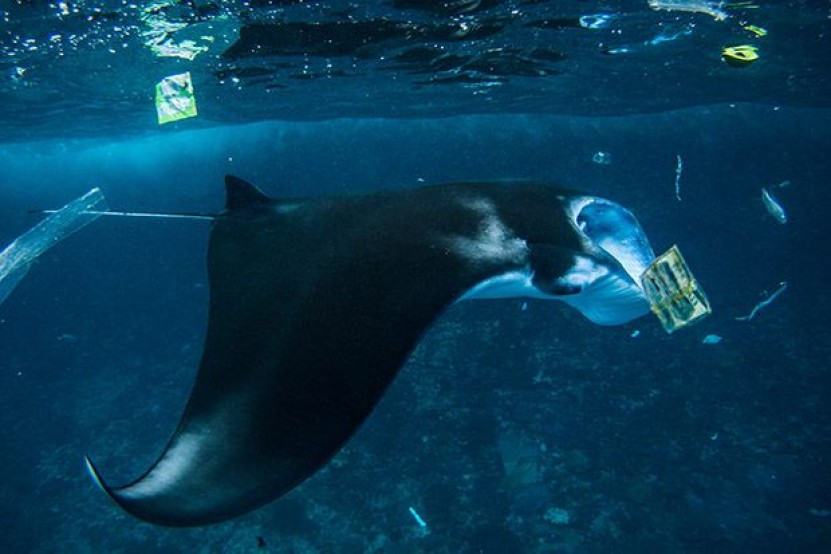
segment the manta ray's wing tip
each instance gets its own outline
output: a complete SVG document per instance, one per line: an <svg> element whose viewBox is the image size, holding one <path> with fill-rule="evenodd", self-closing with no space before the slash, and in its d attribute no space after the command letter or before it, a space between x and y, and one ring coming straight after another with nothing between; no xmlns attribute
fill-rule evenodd
<svg viewBox="0 0 831 554"><path fill-rule="evenodd" d="M142 483L142 479L123 487L111 487L105 482L97 468L89 456L85 456L85 462L88 473L98 488L104 492L109 499L125 512L145 522L166 527L192 527L218 523L239 514L225 511L221 509L206 511L204 505L197 502L196 509L189 510L181 504L182 497L179 502L175 502L168 496L164 494L136 494L135 489L137 484Z"/></svg>
<svg viewBox="0 0 831 554"><path fill-rule="evenodd" d="M90 476L98 487L100 489L112 498L111 490L109 488L104 482L99 472L89 456L84 457L87 470Z"/></svg>
<svg viewBox="0 0 831 554"><path fill-rule="evenodd" d="M124 502L117 491L107 485L90 457L85 455L84 457L87 471L97 487L106 494L109 499L122 509L142 519L148 519L140 514L136 514L134 509L133 511L128 504Z"/></svg>

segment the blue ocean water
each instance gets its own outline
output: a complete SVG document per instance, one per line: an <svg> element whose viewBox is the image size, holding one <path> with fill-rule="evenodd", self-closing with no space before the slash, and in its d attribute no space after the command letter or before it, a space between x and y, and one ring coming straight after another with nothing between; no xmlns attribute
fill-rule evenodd
<svg viewBox="0 0 831 554"><path fill-rule="evenodd" d="M144 524L122 513L96 488L85 471L83 455L92 454L111 483L128 483L155 461L178 422L201 355L207 317L207 222L102 218L45 253L0 309L0 547L6 552L824 552L831 543L831 514L828 248L831 115L828 108L829 7L825 1L721 8L731 16L722 22L703 12L650 10L646 2L443 2L325 3L253 2L161 2L167 22L184 23L220 46L188 60L154 57L144 46L148 4L4 2L0 168L0 244L6 245L42 218L29 210L59 207L98 185L114 210L216 213L224 205L223 174L236 173L277 198L348 194L465 180L540 179L615 199L634 211L658 252L678 243L710 298L715 314L697 325L668 336L651 315L620 327L600 328L560 303L514 300L455 304L427 334L366 424L328 466L282 499L234 521L202 528L170 529ZM161 76L191 70L200 116L157 127L152 86ZM758 44L761 59L746 67L730 67L719 59L723 45ZM774 192L789 215L783 226L765 211L760 189L786 182ZM750 321L737 321L784 282L788 288ZM596 30L581 25L579 16L607 14L609 24ZM763 26L769 35L754 39L746 24ZM410 515L410 506L425 520L426 530ZM710 334L723 337L717 345L702 342ZM677 156L684 160L676 191Z"/></svg>

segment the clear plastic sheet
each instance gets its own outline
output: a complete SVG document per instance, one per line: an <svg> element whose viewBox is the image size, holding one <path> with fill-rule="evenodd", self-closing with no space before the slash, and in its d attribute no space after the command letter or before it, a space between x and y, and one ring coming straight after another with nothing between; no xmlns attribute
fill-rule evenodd
<svg viewBox="0 0 831 554"><path fill-rule="evenodd" d="M8 245L0 254L0 305L8 296L27 273L36 259L48 249L95 220L108 209L104 196L98 188L94 188L84 195L52 213L42 221Z"/></svg>

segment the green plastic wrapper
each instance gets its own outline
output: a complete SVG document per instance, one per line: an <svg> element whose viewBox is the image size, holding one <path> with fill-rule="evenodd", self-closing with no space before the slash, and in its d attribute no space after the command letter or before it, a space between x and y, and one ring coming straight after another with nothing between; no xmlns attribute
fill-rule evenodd
<svg viewBox="0 0 831 554"><path fill-rule="evenodd" d="M713 313L706 295L690 271L678 247L674 246L657 258L645 271L641 277L642 288L652 310L661 322L665 330L669 333L698 321Z"/></svg>
<svg viewBox="0 0 831 554"><path fill-rule="evenodd" d="M190 71L185 73L173 75L166 77L156 85L156 94L155 101L159 125L179 120L197 116L197 110L193 86Z"/></svg>

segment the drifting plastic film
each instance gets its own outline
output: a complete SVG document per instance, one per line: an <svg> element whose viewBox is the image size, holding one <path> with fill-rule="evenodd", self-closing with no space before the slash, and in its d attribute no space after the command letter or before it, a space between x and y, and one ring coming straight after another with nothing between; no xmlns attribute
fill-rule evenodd
<svg viewBox="0 0 831 554"><path fill-rule="evenodd" d="M104 196L98 188L94 188L84 195L52 213L42 221L8 245L0 254L0 305L6 299L20 281L28 272L35 260L48 249L95 220L108 209Z"/></svg>
<svg viewBox="0 0 831 554"><path fill-rule="evenodd" d="M183 119L197 116L197 110L192 79L189 71L181 74L167 76L156 85L155 101L159 125Z"/></svg>
<svg viewBox="0 0 831 554"><path fill-rule="evenodd" d="M652 310L661 322L665 330L670 333L689 325L711 314L712 310L706 295L692 274L677 246L674 245L666 252L654 260L641 277L642 288Z"/></svg>

